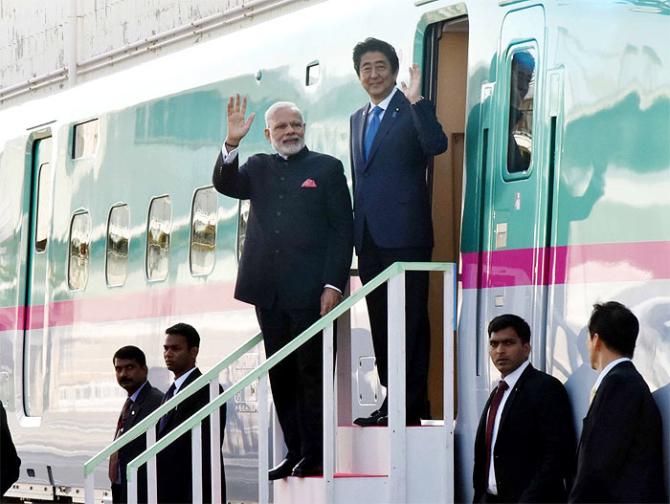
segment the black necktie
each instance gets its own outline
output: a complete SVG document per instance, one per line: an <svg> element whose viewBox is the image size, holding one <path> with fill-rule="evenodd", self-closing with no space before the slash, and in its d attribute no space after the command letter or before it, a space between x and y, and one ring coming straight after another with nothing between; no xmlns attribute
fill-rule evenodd
<svg viewBox="0 0 670 504"><path fill-rule="evenodd" d="M492 437L496 415L505 392L508 388L507 383L503 380L501 380L498 386L494 396L490 404L489 409L485 435L486 447L486 474L488 479L488 477L491 459Z"/></svg>
<svg viewBox="0 0 670 504"><path fill-rule="evenodd" d="M114 439L117 439L125 430L125 424L130 413L131 408L134 402L128 397L123 407L118 420ZM114 452L110 457L109 464L109 470L108 472L111 483L120 483L120 476L119 467L118 452Z"/></svg>
<svg viewBox="0 0 670 504"><path fill-rule="evenodd" d="M163 404L173 397L174 394L176 389L175 383L173 383L169 388L165 395L164 396L162 403ZM161 418L159 422L159 431L163 430L166 424L168 419L168 415L167 414L162 417Z"/></svg>

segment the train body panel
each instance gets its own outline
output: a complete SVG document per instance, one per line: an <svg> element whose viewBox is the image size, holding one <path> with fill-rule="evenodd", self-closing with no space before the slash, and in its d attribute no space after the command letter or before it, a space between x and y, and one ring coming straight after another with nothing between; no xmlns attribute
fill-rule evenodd
<svg viewBox="0 0 670 504"><path fill-rule="evenodd" d="M82 487L81 462L108 443L124 397L113 376L110 356L125 343L146 349L152 383L165 389L169 381L159 352L165 327L182 319L195 325L204 337L199 366L208 368L258 330L252 308L233 299L242 205L210 190L212 166L224 136L226 98L237 91L249 95L249 108L259 114L241 150L242 158L270 148L263 136L262 112L276 99L296 101L305 113L308 147L341 158L349 179L349 114L367 101L351 65L351 47L369 35L388 40L397 48L401 62L400 80L406 80L411 61L430 66L428 42L437 25L436 43L454 31L467 34L467 85L462 115L463 169L462 206L455 210L460 232L456 261L460 262L458 352L457 487L462 498L470 496L474 429L496 373L488 361L486 323L497 314L514 311L528 319L533 330L533 364L566 382L578 430L596 374L588 366L585 325L593 303L614 298L630 306L640 319L641 331L634 361L661 405L670 405L670 312L668 299L670 236L670 46L662 42L670 25L670 10L664 1L524 1L413 2L376 0L365 2L313 2L296 11L57 93L0 112L0 396L10 415L10 425L25 465L36 469L35 482L66 488ZM229 406L225 446L230 497L247 502L255 499L257 442L253 392ZM536 77L527 97L533 136L514 138L531 152L528 171L510 171L511 66L521 52L532 57ZM261 360L260 350L224 377L224 386ZM46 243L39 242L41 204L49 217ZM670 453L670 406L662 408L666 429L665 448ZM369 339L363 316L358 318L353 329ZM433 83L439 93L447 78L438 71ZM369 341L351 358L355 361L371 351ZM436 229L446 217L434 207ZM44 184L40 184L43 161L49 161ZM432 184L434 202L445 188Z"/></svg>

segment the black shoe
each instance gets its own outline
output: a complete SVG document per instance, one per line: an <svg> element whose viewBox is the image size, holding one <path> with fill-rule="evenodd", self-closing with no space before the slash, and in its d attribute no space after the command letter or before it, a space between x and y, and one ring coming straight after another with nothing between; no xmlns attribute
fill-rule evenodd
<svg viewBox="0 0 670 504"><path fill-rule="evenodd" d="M352 422L356 425L363 427L372 426L376 426L379 418L388 414L380 408L380 409L376 410L368 417L361 417L357 418Z"/></svg>
<svg viewBox="0 0 670 504"><path fill-rule="evenodd" d="M407 418L406 421L406 426L420 426L421 424L421 419L419 418ZM388 426L388 417L389 416L385 415L384 416L380 416L377 421L377 425L380 426Z"/></svg>
<svg viewBox="0 0 670 504"><path fill-rule="evenodd" d="M297 477L322 476L323 472L322 462L316 460L312 458L305 457L293 467L292 476Z"/></svg>
<svg viewBox="0 0 670 504"><path fill-rule="evenodd" d="M268 471L268 480L272 481L280 479L285 478L291 475L294 467L296 463L293 459L286 458L276 466Z"/></svg>

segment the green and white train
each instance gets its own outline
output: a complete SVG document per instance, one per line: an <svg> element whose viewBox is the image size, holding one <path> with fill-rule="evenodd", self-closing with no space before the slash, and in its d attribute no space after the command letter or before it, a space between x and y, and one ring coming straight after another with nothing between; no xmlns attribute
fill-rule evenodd
<svg viewBox="0 0 670 504"><path fill-rule="evenodd" d="M110 357L121 345L134 344L146 350L153 384L167 388L168 378L160 353L164 329L179 320L195 325L203 337L199 366L208 368L258 331L253 308L234 300L232 294L246 209L211 188L211 169L224 137L226 97L237 92L248 95L251 110L261 114L275 100L294 100L305 112L309 148L339 157L349 174L349 115L367 100L353 69L350 52L356 43L371 35L392 42L401 57L401 80L412 62L422 65L425 95L433 99L451 144L447 153L435 159L427 177L432 191L436 245L433 259L459 263L458 293L456 459L458 495L470 497L474 431L495 371L488 360L486 324L495 315L511 311L528 319L533 331L532 363L564 381L573 402L575 425L580 428L596 373L589 368L585 326L593 302L616 299L631 307L642 323L634 361L653 391L665 419L665 451L670 455L670 43L670 3L666 0L331 0L306 3L299 9L68 89L0 110L0 394L23 465L16 491L47 499L83 496L83 462L110 442L124 393L116 384ZM230 500L249 502L256 498L258 444L255 395L251 389L229 406L224 452ZM521 52L532 57L532 77L521 98L515 95L513 61ZM242 158L269 149L257 120L241 151ZM261 360L252 354L226 375L230 383ZM521 172L511 166L509 149L517 149L527 162ZM370 344L361 344L355 360L370 354Z"/></svg>

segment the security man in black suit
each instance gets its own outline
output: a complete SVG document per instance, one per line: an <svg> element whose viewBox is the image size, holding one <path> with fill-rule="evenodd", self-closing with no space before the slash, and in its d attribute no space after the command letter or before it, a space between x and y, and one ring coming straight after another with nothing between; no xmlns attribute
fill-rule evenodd
<svg viewBox="0 0 670 504"><path fill-rule="evenodd" d="M493 319L488 326L490 358L502 377L486 404L478 427L475 444L474 487L474 502L492 503L531 502L565 502L575 442L569 399L563 386L556 378L533 368L528 359L530 352L530 328L524 320L516 315L506 314Z"/></svg>
<svg viewBox="0 0 670 504"><path fill-rule="evenodd" d="M159 389L152 386L147 379L148 370L144 352L136 346L128 345L117 350L113 357L113 364L115 369L117 382L128 394L117 423L115 438L129 430L161 405L163 394ZM140 436L111 455L109 463L109 475L111 484L113 503L125 503L127 499L126 465L146 449L146 443L145 436ZM138 502L147 502L146 474L146 468L144 465L138 472Z"/></svg>
<svg viewBox="0 0 670 504"><path fill-rule="evenodd" d="M245 119L246 101L238 96L228 101L227 137L214 167L213 182L218 191L235 198L249 199L251 204L244 248L239 264L235 298L255 305L258 321L263 333L266 355L271 356L329 311L340 301L348 279L352 253L352 215L351 200L341 162L333 157L308 150L304 143L305 125L302 114L294 103L277 102L267 109L265 134L276 154L255 154L239 167L238 145L250 129L255 114ZM275 406L288 450L286 458L268 474L271 480L290 476L306 476L322 474L322 346L320 337L315 337L295 351L269 372Z"/></svg>
<svg viewBox="0 0 670 504"><path fill-rule="evenodd" d="M576 478L568 502L592 503L617 502L654 503L669 502L664 486L662 424L660 413L648 386L631 361L639 329L639 323L634 314L621 303L611 301L603 304L595 304L588 326L589 334L588 344L591 367L600 373L592 390L590 407L584 422L578 450Z"/></svg>
<svg viewBox="0 0 670 504"><path fill-rule="evenodd" d="M21 460L18 456L14 445L12 439L8 424L7 415L1 400L0 403L0 498L17 480L20 473Z"/></svg>
<svg viewBox="0 0 670 504"><path fill-rule="evenodd" d="M193 503L192 490L192 446L191 433L189 430L157 455L158 503ZM203 374L196 366L196 358L199 352L200 336L193 326L183 323L177 323L167 329L163 349L163 354L167 369L174 373L175 379L163 398L164 403ZM158 426L158 439L162 438L210 402L209 387L203 387L160 419ZM202 477L199 482L202 486L203 503L213 503L211 493L210 432L210 422L208 417L201 423ZM219 421L219 431L222 445L226 420L226 405L220 408ZM221 482L222 502L226 502L226 489L223 457L219 448L221 471ZM220 394L223 389L219 386Z"/></svg>

